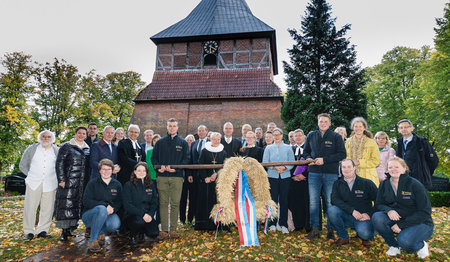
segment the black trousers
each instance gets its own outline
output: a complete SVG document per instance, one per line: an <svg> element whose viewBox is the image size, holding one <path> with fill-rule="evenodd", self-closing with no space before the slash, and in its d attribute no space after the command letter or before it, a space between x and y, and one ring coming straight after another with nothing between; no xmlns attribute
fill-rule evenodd
<svg viewBox="0 0 450 262"><path fill-rule="evenodd" d="M269 224L269 226L276 225L277 221L280 226L288 227L287 221L288 215L288 194L291 181L291 177L283 179L279 178L269 178L270 188L270 192L272 200L276 203L279 204L278 209L279 218L272 220Z"/></svg>
<svg viewBox="0 0 450 262"><path fill-rule="evenodd" d="M192 222L195 216L197 200L197 196L196 198L198 187L198 182L196 178L195 177L193 183L189 183L187 177L184 180L183 184L181 197L180 202L180 220L182 223L186 223L186 210L188 207L188 222ZM187 206L187 203L189 199L189 206Z"/></svg>
<svg viewBox="0 0 450 262"><path fill-rule="evenodd" d="M159 235L159 231L157 222L154 218L149 224L145 222L142 217L140 217L133 215L129 215L125 220L127 228L130 230L131 235L135 235L139 233L144 233L149 237L155 238Z"/></svg>
<svg viewBox="0 0 450 262"><path fill-rule="evenodd" d="M292 180L290 185L288 199L288 207L292 214L293 222L296 230L300 230L304 229L309 232L310 228L309 199L308 184L307 180L300 181L296 181Z"/></svg>

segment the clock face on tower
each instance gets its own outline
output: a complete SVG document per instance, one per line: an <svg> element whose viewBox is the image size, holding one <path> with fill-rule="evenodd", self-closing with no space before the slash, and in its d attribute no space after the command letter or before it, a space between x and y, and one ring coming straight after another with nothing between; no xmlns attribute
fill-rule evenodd
<svg viewBox="0 0 450 262"><path fill-rule="evenodd" d="M210 54L216 53L218 49L218 42L216 41L206 41L205 43L204 41L203 48L205 53Z"/></svg>

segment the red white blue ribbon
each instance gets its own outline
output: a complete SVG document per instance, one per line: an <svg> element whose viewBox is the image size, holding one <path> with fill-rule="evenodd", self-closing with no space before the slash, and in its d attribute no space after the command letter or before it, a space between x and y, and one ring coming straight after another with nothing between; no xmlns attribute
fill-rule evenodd
<svg viewBox="0 0 450 262"><path fill-rule="evenodd" d="M219 214L223 211L223 207L221 207L217 210L214 220L214 224L217 225L218 225L218 221L217 220L219 216Z"/></svg>
<svg viewBox="0 0 450 262"><path fill-rule="evenodd" d="M266 206L267 213L265 221L265 226L264 233L267 234L267 230L269 219L274 218L273 214L272 213L272 207L271 207L267 205Z"/></svg>
<svg viewBox="0 0 450 262"><path fill-rule="evenodd" d="M238 174L235 191L235 211L240 240L240 245L243 246L260 245L258 240L257 231L256 212L255 207L254 200L251 194L247 179L246 173L242 169Z"/></svg>

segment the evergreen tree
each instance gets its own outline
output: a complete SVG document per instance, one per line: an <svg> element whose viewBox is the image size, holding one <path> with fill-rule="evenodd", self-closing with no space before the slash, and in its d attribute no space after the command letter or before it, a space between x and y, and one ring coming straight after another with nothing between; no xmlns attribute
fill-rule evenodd
<svg viewBox="0 0 450 262"><path fill-rule="evenodd" d="M332 121L335 126L344 126L349 127L350 120L356 116L366 117L366 103L365 96L360 92L365 82L364 72L356 62L356 52L353 45L345 37L346 32L350 29L350 25L346 25L337 31L335 24L336 19L331 17L331 6L324 0L312 0L308 6L301 24L300 32L294 29L287 30L296 42L288 52L290 56L290 63L283 61L284 70L287 76L285 80L288 87L286 99L282 107L281 116L286 125L286 130L293 130L300 127L306 132L317 129L317 115L321 113L329 113L332 117Z"/></svg>

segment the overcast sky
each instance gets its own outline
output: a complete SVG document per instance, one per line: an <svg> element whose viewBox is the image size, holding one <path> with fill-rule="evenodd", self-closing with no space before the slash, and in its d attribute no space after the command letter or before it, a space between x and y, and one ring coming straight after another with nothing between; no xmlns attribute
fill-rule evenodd
<svg viewBox="0 0 450 262"><path fill-rule="evenodd" d="M113 72L135 71L141 74L144 81L150 84L155 67L156 45L148 38L186 17L201 0L130 0L126 1L104 0L0 0L0 56L8 52L21 51L32 56L33 60L41 63L50 62L55 56L77 66L82 75L93 69L103 75ZM339 28L345 24L352 24L351 29L347 35L356 47L358 60L364 67L372 66L381 62L383 54L397 46L419 48L424 45L433 45L435 18L442 17L446 1L440 0L334 0L329 2L332 7L332 15L337 18L336 24ZM276 30L279 71L279 75L275 77L275 81L281 88L285 89L282 61L289 60L286 50L291 47L293 42L287 32L288 28L300 28L300 18L305 15L306 0L246 0L254 15Z"/></svg>

